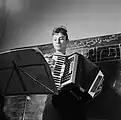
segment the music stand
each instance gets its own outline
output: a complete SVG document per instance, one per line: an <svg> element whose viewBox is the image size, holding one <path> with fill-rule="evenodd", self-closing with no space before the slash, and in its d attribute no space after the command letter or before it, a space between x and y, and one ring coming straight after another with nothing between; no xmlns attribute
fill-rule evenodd
<svg viewBox="0 0 121 120"><path fill-rule="evenodd" d="M37 52L35 48L26 48L28 49L13 50L0 53L0 88L3 96L7 96L24 95L28 96L31 94L58 94L58 92L53 80L52 76L51 71L46 61L43 56L40 52ZM26 102L25 104L25 109L26 107ZM23 117L22 119L24 119L24 114Z"/></svg>

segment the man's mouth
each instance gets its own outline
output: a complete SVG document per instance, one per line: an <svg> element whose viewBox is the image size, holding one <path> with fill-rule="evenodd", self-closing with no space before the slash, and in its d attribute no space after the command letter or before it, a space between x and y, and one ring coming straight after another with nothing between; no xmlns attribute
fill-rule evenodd
<svg viewBox="0 0 121 120"><path fill-rule="evenodd" d="M57 43L56 47L60 47L62 45L58 44Z"/></svg>

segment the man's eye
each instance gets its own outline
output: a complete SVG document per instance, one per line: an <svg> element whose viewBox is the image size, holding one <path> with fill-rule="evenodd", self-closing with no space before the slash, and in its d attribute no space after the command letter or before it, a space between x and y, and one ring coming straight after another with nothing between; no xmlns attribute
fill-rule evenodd
<svg viewBox="0 0 121 120"><path fill-rule="evenodd" d="M62 38L60 38L60 40L65 40Z"/></svg>

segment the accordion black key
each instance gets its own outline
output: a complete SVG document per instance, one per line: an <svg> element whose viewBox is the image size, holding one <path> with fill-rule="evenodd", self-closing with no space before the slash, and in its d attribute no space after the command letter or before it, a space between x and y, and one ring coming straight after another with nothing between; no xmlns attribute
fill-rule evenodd
<svg viewBox="0 0 121 120"><path fill-rule="evenodd" d="M103 80L104 82L104 76L100 69L97 66L87 59L82 55L77 53L74 53L68 56L54 55L53 58L55 61L54 65L53 69L54 68L52 73L53 79L58 90L60 90L67 85L72 83L79 87L80 91L85 92L85 91L93 97L91 98L93 98L99 94L102 90Z"/></svg>

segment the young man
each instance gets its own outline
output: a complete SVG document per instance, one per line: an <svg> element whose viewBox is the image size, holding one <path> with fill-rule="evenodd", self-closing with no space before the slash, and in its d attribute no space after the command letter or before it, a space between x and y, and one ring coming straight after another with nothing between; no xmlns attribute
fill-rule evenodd
<svg viewBox="0 0 121 120"><path fill-rule="evenodd" d="M74 97L69 91L65 91L63 92L62 92L58 95L50 95L47 100L46 102L44 111L43 116L43 120L50 120L48 119L57 120L65 120L69 119L72 120L78 118L78 119L80 118L84 120L85 120L85 112L81 104L81 107L80 105L75 102L77 102ZM53 56L56 55L66 55L66 51L69 40L66 28L62 26L54 29L53 28L52 36L53 40L53 44L55 51L56 52L52 55L45 55L45 58L49 65L52 71L53 71L53 67L55 59L54 61ZM68 101L70 104L67 106L66 107ZM78 107L80 106L80 108ZM83 114L82 112L83 110Z"/></svg>
<svg viewBox="0 0 121 120"><path fill-rule="evenodd" d="M66 52L67 46L69 42L67 31L65 27L63 26L56 28L53 29L52 36L53 42L53 46L55 50L55 53L52 55L48 55L48 54L44 56L49 65L52 71L53 69L54 62L55 60L53 58L54 55L66 55Z"/></svg>
<svg viewBox="0 0 121 120"><path fill-rule="evenodd" d="M83 55L80 55L80 58L79 62L82 63L77 65L83 66L81 67L85 69L79 69L78 71L83 77L79 79L76 85L74 84L69 84L64 87L64 89L59 90L59 95L50 95L47 100L45 104L45 108L43 114L43 120L50 120L48 119L57 120L78 120L76 119L82 120L86 120L86 115L84 105L84 101L87 101L92 98L91 97L87 92L84 93L84 97L83 101L82 99L77 99L72 92L74 91L78 91L80 95L79 98L80 98L83 93L79 88L79 86L83 85L85 90L86 89L91 81L94 81L94 78L97 73L98 69L96 65L95 65L84 57ZM66 56L66 51L69 40L66 28L62 26L61 27L55 28L52 33L53 42L54 50L55 48L55 53L52 55L46 55L45 58L47 61L53 73L53 69L55 61L53 56L55 55L59 55ZM70 88L72 91L71 93Z"/></svg>

